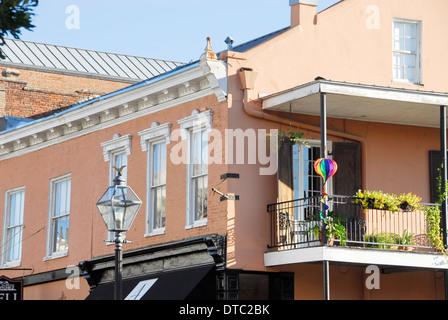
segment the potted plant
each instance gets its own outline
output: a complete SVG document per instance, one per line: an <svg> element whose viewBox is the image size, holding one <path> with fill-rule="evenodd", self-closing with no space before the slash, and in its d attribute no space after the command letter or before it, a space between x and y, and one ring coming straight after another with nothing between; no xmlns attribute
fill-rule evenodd
<svg viewBox="0 0 448 320"><path fill-rule="evenodd" d="M411 246L414 245L414 234L409 232L407 229L405 229L403 235L400 239L401 243L404 247L399 247L399 249L404 249L408 251L413 251L414 249L415 248Z"/></svg>
<svg viewBox="0 0 448 320"><path fill-rule="evenodd" d="M411 193L404 194L400 194L400 196L398 196L398 201L400 202L399 207L404 211L412 211L421 209L424 207L419 202L423 199L422 198L411 192Z"/></svg>
<svg viewBox="0 0 448 320"><path fill-rule="evenodd" d="M389 233L383 232L382 233L378 233L374 234L366 235L366 241L371 244L367 246L374 248L387 249L395 250L398 249L399 237L400 236L393 233Z"/></svg>
<svg viewBox="0 0 448 320"><path fill-rule="evenodd" d="M328 240L328 245L333 245L335 240L339 240L339 243L345 247L347 239L347 234L345 226L341 223L341 219L333 216L329 216L327 220L323 220L325 227L326 236ZM308 230L308 232L313 232L316 238L322 239L322 228L321 224L317 224Z"/></svg>

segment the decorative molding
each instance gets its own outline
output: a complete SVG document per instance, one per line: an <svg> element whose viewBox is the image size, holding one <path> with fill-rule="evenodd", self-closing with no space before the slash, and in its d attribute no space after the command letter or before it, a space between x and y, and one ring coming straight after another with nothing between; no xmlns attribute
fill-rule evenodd
<svg viewBox="0 0 448 320"><path fill-rule="evenodd" d="M78 131L82 129L82 126L80 124L76 124L68 123L64 127L63 135L65 135L73 133Z"/></svg>
<svg viewBox="0 0 448 320"><path fill-rule="evenodd" d="M42 143L46 141L46 136L43 135L45 134L40 133L38 134L33 134L30 138L30 146L36 145Z"/></svg>
<svg viewBox="0 0 448 320"><path fill-rule="evenodd" d="M208 110L201 113L197 110L194 110L191 116L178 120L178 124L180 124L181 130L181 134L182 140L188 140L188 131L192 129L195 130L201 130L205 128L209 134L212 130L213 120L213 110Z"/></svg>
<svg viewBox="0 0 448 320"><path fill-rule="evenodd" d="M149 143L157 139L164 137L167 145L171 143L171 129L172 125L171 123L167 123L160 125L159 123L156 122L152 123L151 128L146 129L138 133L141 138L141 147L144 152L148 151L148 147Z"/></svg>
<svg viewBox="0 0 448 320"><path fill-rule="evenodd" d="M124 149L128 156L129 155L131 154L131 145L132 135L128 134L130 135L121 136L117 134L112 140L102 143L101 146L103 149L103 154L105 162L110 162L110 157L112 152L118 149Z"/></svg>

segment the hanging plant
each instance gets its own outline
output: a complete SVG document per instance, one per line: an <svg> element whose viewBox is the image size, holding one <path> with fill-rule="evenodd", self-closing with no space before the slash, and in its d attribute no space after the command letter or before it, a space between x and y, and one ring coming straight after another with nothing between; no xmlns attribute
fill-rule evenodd
<svg viewBox="0 0 448 320"><path fill-rule="evenodd" d="M278 135L277 133L279 147L284 143L291 145L298 143L300 143L305 146L309 148L309 145L307 141L303 139L305 133L301 131L296 131L290 130L288 131L278 131ZM273 136L269 133L267 133L267 138Z"/></svg>
<svg viewBox="0 0 448 320"><path fill-rule="evenodd" d="M390 194L384 193L381 191L368 191L370 190L363 191L359 190L355 195L354 204L358 204L367 209L373 209L388 210L394 212L402 211L399 207L400 203L396 196Z"/></svg>

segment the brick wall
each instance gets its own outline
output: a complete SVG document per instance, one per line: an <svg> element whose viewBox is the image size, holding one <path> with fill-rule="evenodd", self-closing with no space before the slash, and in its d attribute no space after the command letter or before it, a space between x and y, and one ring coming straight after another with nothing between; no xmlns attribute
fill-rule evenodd
<svg viewBox="0 0 448 320"><path fill-rule="evenodd" d="M14 69L0 66L0 117L11 116L30 118L39 118L47 116L51 114L56 110L60 110L84 100L94 98L130 85L129 83L104 80L92 78L37 71L22 69Z"/></svg>

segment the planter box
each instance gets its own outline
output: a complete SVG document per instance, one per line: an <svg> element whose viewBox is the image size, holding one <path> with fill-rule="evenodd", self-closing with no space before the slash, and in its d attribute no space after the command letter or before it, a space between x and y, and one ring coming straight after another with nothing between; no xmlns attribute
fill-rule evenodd
<svg viewBox="0 0 448 320"><path fill-rule="evenodd" d="M418 238L422 238L422 235L426 235L427 231L427 226L425 212L419 210L406 212L393 212L385 210L373 209L365 209L362 214L366 225L366 235L379 235L383 234L394 235L401 237L406 233L414 235L414 241ZM401 242L396 244L402 244Z"/></svg>

